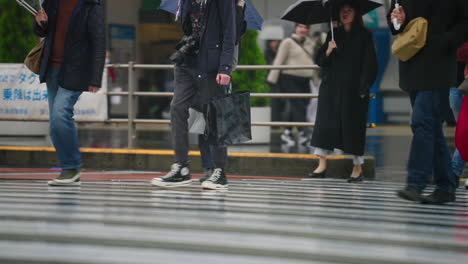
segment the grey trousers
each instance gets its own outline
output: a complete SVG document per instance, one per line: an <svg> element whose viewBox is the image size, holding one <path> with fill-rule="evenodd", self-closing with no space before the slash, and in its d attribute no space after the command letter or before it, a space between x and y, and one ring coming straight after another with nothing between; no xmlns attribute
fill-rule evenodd
<svg viewBox="0 0 468 264"><path fill-rule="evenodd" d="M217 96L221 96L226 94L226 89L217 85L215 77L203 78L197 75L196 71L185 65L175 67L175 77L174 96L171 105L171 125L173 143L175 154L175 159L177 163L185 164L189 161L188 157L189 145L188 121L189 115L189 108L194 105L205 103L211 98ZM227 161L227 147L223 146L209 145L209 151L215 168L225 168ZM208 155L202 152L201 155Z"/></svg>

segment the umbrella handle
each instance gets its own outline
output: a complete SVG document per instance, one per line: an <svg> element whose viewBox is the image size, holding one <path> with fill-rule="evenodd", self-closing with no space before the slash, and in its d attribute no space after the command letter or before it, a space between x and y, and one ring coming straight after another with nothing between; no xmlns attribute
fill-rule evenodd
<svg viewBox="0 0 468 264"><path fill-rule="evenodd" d="M400 30L401 26L401 25L395 17L392 22L395 30ZM395 5L395 9L399 9L400 7L400 6L397 2Z"/></svg>
<svg viewBox="0 0 468 264"><path fill-rule="evenodd" d="M331 19L330 24L331 30L332 38L333 42L335 40L334 37L334 27L332 19Z"/></svg>

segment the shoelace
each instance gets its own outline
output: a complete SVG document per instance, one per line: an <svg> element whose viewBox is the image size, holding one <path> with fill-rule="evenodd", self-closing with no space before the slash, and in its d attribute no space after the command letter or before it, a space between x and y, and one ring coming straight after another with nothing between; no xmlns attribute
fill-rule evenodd
<svg viewBox="0 0 468 264"><path fill-rule="evenodd" d="M215 169L213 173L208 180L208 181L215 182L221 177L222 173L222 169Z"/></svg>
<svg viewBox="0 0 468 264"><path fill-rule="evenodd" d="M170 178L177 174L180 170L181 169L181 165L177 164L173 164L171 167L171 171L166 174L166 175L161 178L165 179Z"/></svg>

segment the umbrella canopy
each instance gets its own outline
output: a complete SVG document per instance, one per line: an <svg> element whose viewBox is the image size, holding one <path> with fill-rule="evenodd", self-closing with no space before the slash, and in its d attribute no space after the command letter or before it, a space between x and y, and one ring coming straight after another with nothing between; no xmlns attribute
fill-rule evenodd
<svg viewBox="0 0 468 264"><path fill-rule="evenodd" d="M338 6L342 0L299 0L294 4L288 7L281 18L285 20L308 25L312 24L325 23L331 21L332 11L334 6ZM362 15L363 15L383 5L383 0L353 0L359 3L360 10Z"/></svg>
<svg viewBox="0 0 468 264"><path fill-rule="evenodd" d="M247 22L247 29L250 30L260 30L262 29L263 19L256 9L249 0L246 0L246 9L245 18ZM178 4L179 0L162 0L161 2L160 9L171 13L174 14L177 12ZM182 2L186 0L181 0L181 2Z"/></svg>

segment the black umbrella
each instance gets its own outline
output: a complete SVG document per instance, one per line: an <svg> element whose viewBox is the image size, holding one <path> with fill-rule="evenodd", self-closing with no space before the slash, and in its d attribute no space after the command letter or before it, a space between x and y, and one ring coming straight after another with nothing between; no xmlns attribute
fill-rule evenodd
<svg viewBox="0 0 468 264"><path fill-rule="evenodd" d="M344 0L298 0L296 3L288 7L281 18L284 20L292 21L293 22L307 25L314 24L325 23L333 20L333 7L340 5L338 4ZM360 7L361 15L363 15L383 5L383 0L353 0L358 2ZM333 25L331 25L332 31L333 35Z"/></svg>

